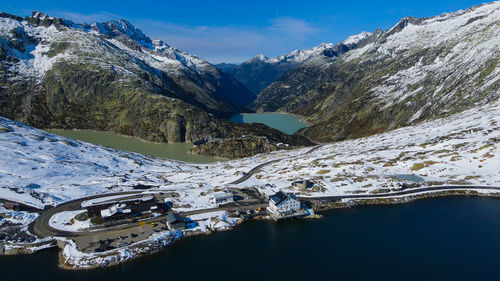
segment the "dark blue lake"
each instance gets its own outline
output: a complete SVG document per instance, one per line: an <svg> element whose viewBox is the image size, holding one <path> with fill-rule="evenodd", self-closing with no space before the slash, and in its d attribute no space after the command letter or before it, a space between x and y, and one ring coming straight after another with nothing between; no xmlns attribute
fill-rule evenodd
<svg viewBox="0 0 500 281"><path fill-rule="evenodd" d="M287 222L289 223L253 222L245 223L233 231L189 238L181 241L161 253L111 268L81 272L64 271L57 268L57 251L53 250L30 256L0 257L0 272L3 280L211 280L417 280L500 280L500 199L472 197L451 197L419 201L402 205L380 206L368 206L328 212L322 220Z"/></svg>

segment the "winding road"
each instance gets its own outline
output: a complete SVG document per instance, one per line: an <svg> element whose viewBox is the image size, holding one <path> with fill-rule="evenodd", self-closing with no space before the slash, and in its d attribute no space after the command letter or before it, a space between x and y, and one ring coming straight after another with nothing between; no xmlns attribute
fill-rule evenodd
<svg viewBox="0 0 500 281"><path fill-rule="evenodd" d="M132 191L128 192L112 193L92 196L69 201L43 212L33 223L29 225L29 231L34 234L41 237L52 237L56 236L61 237L68 237L89 236L103 234L135 227L139 226L137 222L133 222L115 226L100 230L99 229L84 231L68 231L55 228L50 225L50 220L52 216L59 212L81 210L81 206L82 202L92 199L121 195L127 195L140 194L145 191ZM267 206L267 202L260 201L258 202L236 202L224 205L220 207L214 208L196 210L179 213L183 216L188 216L196 214L220 211L235 211L255 209ZM147 223L156 222L164 222L166 218L166 214L145 220L143 221Z"/></svg>
<svg viewBox="0 0 500 281"><path fill-rule="evenodd" d="M429 186L431 187L414 188L393 192L388 193L370 194L362 194L342 195L336 196L314 197L300 197L301 199L308 200L320 200L335 201L345 199L359 199L382 198L389 198L396 197L404 195L411 195L429 192L453 191L474 191L495 190L500 192L500 187L478 186Z"/></svg>
<svg viewBox="0 0 500 281"><path fill-rule="evenodd" d="M117 231L138 226L137 222L120 225L100 230L88 231L67 231L54 228L50 224L50 219L54 214L65 211L82 210L81 203L87 200L111 196L140 194L145 191L129 191L124 192L91 196L70 201L45 211L29 227L30 232L41 237L51 237L55 236L68 237L86 236L109 233L113 231ZM429 187L425 187L408 189L389 193L371 194L351 194L334 196L314 197L299 197L303 200L319 200L336 201L344 199L390 198L407 195L419 194L425 192L436 192L456 190L456 191L463 190L477 191L492 190L500 192L500 187L476 186L433 186ZM242 202L225 205L219 208L213 208L180 213L181 215L186 216L202 213L226 210L226 211L245 210L249 210L267 206L267 202L260 201L258 202ZM265 166L290 158L297 157L296 155L288 157L277 159L260 164L250 170L240 178L229 184L240 184L247 180ZM146 223L165 221L165 215L145 220ZM324 146L321 144L310 149L301 155L309 154Z"/></svg>
<svg viewBox="0 0 500 281"><path fill-rule="evenodd" d="M82 209L81 203L87 200L111 196L133 194L138 194L144 191L130 191L110 194L106 194L87 197L67 202L50 209L42 213L38 219L33 223L29 227L30 232L41 237L74 237L89 236L109 233L126 229L137 227L137 222L120 225L100 230L88 231L68 231L57 229L51 226L49 222L51 217L58 212L78 210ZM335 201L345 199L350 199L391 198L406 195L420 194L425 192L458 191L462 190L475 191L494 190L500 192L500 187L478 186L433 186L422 188L414 188L396 192L376 194L352 194L335 196L317 197L299 197L303 200L320 200ZM225 205L218 208L203 209L180 213L181 215L186 216L202 213L221 211L253 210L258 208L268 206L267 202L262 201L258 202L243 202ZM165 220L165 215L145 220L146 223L157 222L161 222Z"/></svg>
<svg viewBox="0 0 500 281"><path fill-rule="evenodd" d="M254 174L262 168L270 164L281 161L282 160L290 158L297 157L298 156L293 156L289 157L277 159L263 163L253 168L242 176L242 177L228 184L239 184L247 180ZM325 145L317 145L304 153L301 155L306 155L311 153Z"/></svg>

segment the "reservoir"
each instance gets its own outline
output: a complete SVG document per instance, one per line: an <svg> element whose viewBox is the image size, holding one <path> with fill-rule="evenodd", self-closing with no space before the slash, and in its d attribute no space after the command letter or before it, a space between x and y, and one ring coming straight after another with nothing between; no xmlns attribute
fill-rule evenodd
<svg viewBox="0 0 500 281"><path fill-rule="evenodd" d="M91 143L126 151L136 152L142 154L166 159L170 159L194 163L205 163L216 162L222 160L210 156L191 154L187 152L192 147L192 143L154 143L141 140L137 138L115 134L110 132L87 130L67 130L53 129L46 131L59 135ZM279 113L257 113L255 114L239 114L232 117L230 121L241 123L263 123L288 134L292 134L301 128L305 127L308 125L301 121L298 116L289 114Z"/></svg>
<svg viewBox="0 0 500 281"><path fill-rule="evenodd" d="M115 134L110 132L95 131L89 130L57 130L47 130L48 132L82 141L122 150L134 152L166 159L170 159L195 163L208 163L221 160L213 157L193 154L188 153L188 150L192 147L192 143L154 143L141 140L137 138Z"/></svg>
<svg viewBox="0 0 500 281"><path fill-rule="evenodd" d="M159 253L124 264L104 269L76 272L60 270L57 266L57 250L51 250L28 256L0 256L0 271L3 280L142 280L147 279L170 280L316 280L472 280L500 280L500 199L475 197L448 197L416 201L402 205L368 206L326 212L325 218L318 220L303 220L279 223L256 221L244 223L232 231L193 237L182 240Z"/></svg>
<svg viewBox="0 0 500 281"><path fill-rule="evenodd" d="M284 113L245 113L243 114L238 114L232 117L229 121L240 123L262 123L270 127L274 128L283 132L287 134L292 134L302 128L307 127L307 124L301 121L298 116Z"/></svg>

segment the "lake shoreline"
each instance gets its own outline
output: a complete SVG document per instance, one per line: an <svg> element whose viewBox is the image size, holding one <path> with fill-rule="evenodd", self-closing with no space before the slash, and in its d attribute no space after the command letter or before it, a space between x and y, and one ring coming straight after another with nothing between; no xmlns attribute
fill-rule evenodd
<svg viewBox="0 0 500 281"><path fill-rule="evenodd" d="M190 153L189 151L194 145L190 142L176 142L162 143L145 140L135 136L125 135L109 131L104 131L85 129L45 129L45 132L56 135L81 141L98 145L105 147L142 154L149 157L153 157L165 160L181 162L191 164L205 164L216 163L220 161L226 161L227 159L213 156Z"/></svg>
<svg viewBox="0 0 500 281"><path fill-rule="evenodd" d="M239 123L261 123L278 130L289 135L292 135L301 129L309 126L310 124L305 120L305 116L284 112L263 112L261 113L239 113L232 116L228 121ZM274 115L275 116L280 116L277 118L267 118Z"/></svg>
<svg viewBox="0 0 500 281"><path fill-rule="evenodd" d="M68 260L63 254L66 244L63 240L58 240L59 254L59 268L72 271L93 270L110 267L122 264L144 257L150 256L161 252L173 244L179 241L189 237L204 235L210 235L219 232L225 232L233 230L240 225L249 221L265 220L274 221L270 218L265 216L257 216L252 218L240 217L235 225L229 228L209 230L205 232L201 231L187 232L181 236L176 238L162 241L158 240L151 244L151 241L141 241L132 247L127 247L128 251L137 248L141 249L137 253L123 260L118 258L112 261L102 264L94 264L90 266L80 266ZM313 210L322 217L315 216L314 219L323 219L323 214L327 214L335 210L343 209L347 209L371 205L400 205L417 201L445 197L477 197L500 198L500 193L492 193L490 192L484 193L473 190L450 190L448 191L441 191L411 195L394 198L358 199L352 199L346 202L313 203ZM119 249L106 253L105 251L103 254L111 255L119 253ZM321 201L319 198L313 200ZM36 254L36 252L26 254ZM147 251L143 251L146 247Z"/></svg>
<svg viewBox="0 0 500 281"><path fill-rule="evenodd" d="M309 126L313 123L311 123L307 121L307 117L302 115L297 114L284 111L275 111L269 112L265 111L267 112L257 112L251 113L253 112L247 113L239 113L235 115L241 114L242 115L261 114L277 114L288 115L292 116L297 117L297 119L306 124Z"/></svg>

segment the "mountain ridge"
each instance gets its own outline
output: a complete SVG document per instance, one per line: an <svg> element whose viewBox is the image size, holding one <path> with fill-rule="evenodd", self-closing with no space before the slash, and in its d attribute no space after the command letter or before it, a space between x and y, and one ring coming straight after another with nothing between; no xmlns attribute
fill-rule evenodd
<svg viewBox="0 0 500 281"><path fill-rule="evenodd" d="M240 137L244 135L267 135L271 141L281 142L290 138L283 133L251 124L237 124L225 120L236 112L249 112L243 105L252 101L254 97L242 84L228 74L219 70L206 61L177 49L159 40L153 40L126 20L116 20L103 23L77 24L65 19L52 17L39 12L33 12L32 16L23 18L5 13L0 14L0 115L40 128L79 129L90 129L115 132L157 142L196 142L201 140Z"/></svg>
<svg viewBox="0 0 500 281"><path fill-rule="evenodd" d="M333 60L339 55L355 47L366 38L372 34L368 32L363 32L357 35L354 35L344 41L337 44L329 43L322 43L314 47L307 49L298 49L286 54L272 58L270 58L262 54L257 55L249 60L238 65L232 64L218 64L217 66L230 74L242 83L255 94L258 94L273 82L277 80L291 70L309 61L318 60Z"/></svg>
<svg viewBox="0 0 500 281"><path fill-rule="evenodd" d="M426 120L450 115L472 107L497 100L500 94L499 87L500 69L498 65L500 51L498 46L500 25L498 18L500 14L500 2L492 2L451 13L447 13L433 17L419 19L408 17L401 20L387 31L378 30L366 39L362 45L341 55L331 64L314 65L306 63L290 71L266 88L256 99L253 107L265 111L282 111L305 115L312 126L299 131L312 139L328 141L371 135Z"/></svg>

